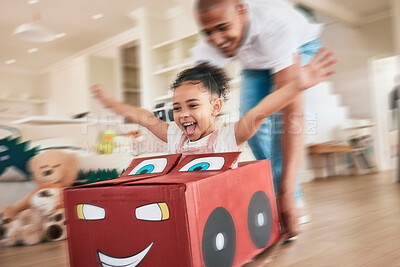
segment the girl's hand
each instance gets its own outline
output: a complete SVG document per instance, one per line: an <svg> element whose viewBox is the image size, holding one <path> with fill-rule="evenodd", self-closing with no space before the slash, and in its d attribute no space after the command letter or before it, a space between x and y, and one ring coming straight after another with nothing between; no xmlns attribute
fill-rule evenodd
<svg viewBox="0 0 400 267"><path fill-rule="evenodd" d="M324 47L320 49L309 64L301 67L299 69L298 85L301 90L305 90L318 84L326 79L335 73L335 71L327 71L329 67L330 67L338 62L338 58L330 59L335 52L331 50L331 51L326 52L328 48Z"/></svg>
<svg viewBox="0 0 400 267"><path fill-rule="evenodd" d="M91 87L90 89L92 93L94 98L95 98L106 108L110 108L114 105L115 101L110 95L104 88L104 87L98 84L92 86Z"/></svg>

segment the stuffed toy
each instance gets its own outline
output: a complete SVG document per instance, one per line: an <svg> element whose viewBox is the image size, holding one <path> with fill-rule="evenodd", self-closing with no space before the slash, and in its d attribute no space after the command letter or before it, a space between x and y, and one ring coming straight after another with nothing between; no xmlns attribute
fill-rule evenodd
<svg viewBox="0 0 400 267"><path fill-rule="evenodd" d="M47 218L47 220L44 227L44 236L45 240L50 241L56 241L63 240L67 238L67 234L65 222L65 215L64 208L60 209L57 209L50 214Z"/></svg>
<svg viewBox="0 0 400 267"><path fill-rule="evenodd" d="M61 214L63 221L63 189L72 185L76 178L79 170L78 161L74 154L56 150L48 150L38 155L33 157L29 163L29 168L34 180L38 185L37 189L13 205L2 207L0 211L0 239L6 239L1 242L6 245L11 245L19 243L30 245L40 242L47 233L45 232L54 224L58 225L61 222L54 219ZM63 233L48 236L47 240L58 240L63 237ZM61 230L65 229L62 226Z"/></svg>
<svg viewBox="0 0 400 267"><path fill-rule="evenodd" d="M135 130L131 131L124 135L127 137L132 137L135 141L139 142L143 141L144 138L142 134L139 130Z"/></svg>
<svg viewBox="0 0 400 267"><path fill-rule="evenodd" d="M59 240L65 236L62 228L56 226L56 229L53 228L55 215L59 217L60 210L63 210L62 206L62 188L55 184L48 183L46 188L40 190L33 195L30 202L30 208L22 211L11 222L4 234L3 238L1 239L1 243L6 246L11 246L19 244L26 245L33 245L38 243L45 239L50 241Z"/></svg>
<svg viewBox="0 0 400 267"><path fill-rule="evenodd" d="M144 136L138 130L134 130L122 135L116 136L114 139L114 146L113 153L125 153L123 154L131 153L135 155L139 154L138 153L138 144L144 140Z"/></svg>
<svg viewBox="0 0 400 267"><path fill-rule="evenodd" d="M38 209L40 213L45 220L43 227L43 238L47 241L56 241L61 240L66 238L66 232L64 211L62 195L63 189L54 184L50 184L47 188L40 191L36 193L33 197L31 201L31 205L34 209Z"/></svg>
<svg viewBox="0 0 400 267"><path fill-rule="evenodd" d="M44 218L38 210L32 208L23 211L19 213L13 221L8 224L6 229L3 230L3 235L0 243L5 246L11 246L19 244L26 245L33 245L38 243L42 241L43 237L43 226L45 222Z"/></svg>
<svg viewBox="0 0 400 267"><path fill-rule="evenodd" d="M101 136L100 144L97 145L96 150L102 154L111 154L113 151L115 147L115 144L114 139L116 136L116 132L113 130L107 130L103 132Z"/></svg>

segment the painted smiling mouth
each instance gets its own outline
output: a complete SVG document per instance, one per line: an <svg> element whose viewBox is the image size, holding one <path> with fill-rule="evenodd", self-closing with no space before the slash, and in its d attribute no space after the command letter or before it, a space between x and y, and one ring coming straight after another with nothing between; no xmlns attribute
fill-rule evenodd
<svg viewBox="0 0 400 267"><path fill-rule="evenodd" d="M98 250L97 253L98 253L98 257L102 266L103 267L134 267L138 265L144 258L147 254L152 246L154 242L152 242L149 246L142 251L134 255L126 257L113 257L102 252Z"/></svg>

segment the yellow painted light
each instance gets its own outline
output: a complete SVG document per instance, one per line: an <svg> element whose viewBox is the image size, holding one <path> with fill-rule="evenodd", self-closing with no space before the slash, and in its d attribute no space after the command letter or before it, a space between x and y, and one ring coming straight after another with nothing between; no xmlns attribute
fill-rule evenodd
<svg viewBox="0 0 400 267"><path fill-rule="evenodd" d="M77 208L77 215L80 220L85 220L84 214L83 212L83 208L84 204L78 204L76 208Z"/></svg>
<svg viewBox="0 0 400 267"><path fill-rule="evenodd" d="M168 207L168 205L164 202L160 203L157 203L161 210L162 214L162 220L166 220L169 219L170 215Z"/></svg>

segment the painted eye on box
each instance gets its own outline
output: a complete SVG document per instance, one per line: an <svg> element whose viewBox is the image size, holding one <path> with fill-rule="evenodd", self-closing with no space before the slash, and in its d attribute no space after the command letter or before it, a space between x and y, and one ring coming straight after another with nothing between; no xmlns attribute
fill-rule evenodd
<svg viewBox="0 0 400 267"><path fill-rule="evenodd" d="M138 164L128 175L138 175L143 174L158 173L162 173L164 170L167 164L167 158L154 158L156 159L151 159L145 160Z"/></svg>
<svg viewBox="0 0 400 267"><path fill-rule="evenodd" d="M159 221L168 220L170 216L168 205L164 202L159 202L161 203L154 203L138 207L135 210L135 215L138 220L151 221Z"/></svg>
<svg viewBox="0 0 400 267"><path fill-rule="evenodd" d="M178 172L195 171L216 170L221 170L225 163L225 158L223 157L205 157L201 158L197 158L184 165Z"/></svg>
<svg viewBox="0 0 400 267"><path fill-rule="evenodd" d="M105 218L105 209L94 205L88 204L78 204L76 207L76 209L77 215L80 220L101 220Z"/></svg>

